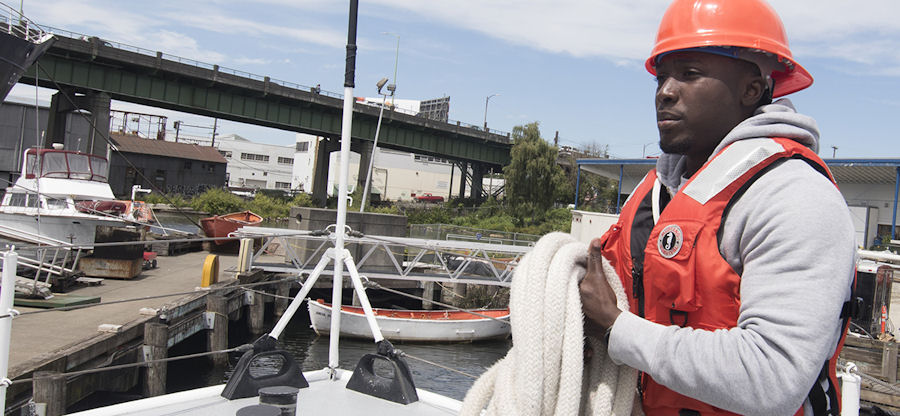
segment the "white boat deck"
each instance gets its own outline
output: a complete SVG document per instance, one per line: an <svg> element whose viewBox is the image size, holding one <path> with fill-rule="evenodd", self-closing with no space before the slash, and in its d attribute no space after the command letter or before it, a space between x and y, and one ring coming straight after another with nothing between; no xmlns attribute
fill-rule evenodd
<svg viewBox="0 0 900 416"><path fill-rule="evenodd" d="M346 389L345 386L352 373L348 371L339 370L340 380L332 381L327 378L326 369L304 373L310 386L299 391L297 401L297 415L327 414L344 415L362 414L381 415L455 415L459 413L462 402L422 390L417 388L419 401L407 405L399 404ZM255 397L230 401L220 396L224 385L210 387L128 402L112 406L70 414L72 416L111 416L115 415L152 416L182 415L207 416L234 415L239 409L259 403L259 399Z"/></svg>

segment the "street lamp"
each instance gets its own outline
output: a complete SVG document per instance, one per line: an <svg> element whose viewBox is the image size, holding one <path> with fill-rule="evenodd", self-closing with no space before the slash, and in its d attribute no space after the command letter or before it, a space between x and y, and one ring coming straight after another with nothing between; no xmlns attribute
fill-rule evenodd
<svg viewBox="0 0 900 416"><path fill-rule="evenodd" d="M400 35L395 33L389 32L382 32L382 34L396 36L397 39L395 55L394 75L393 77L395 87L397 83L397 73L399 57L399 51ZM392 107L395 105L394 100L394 96L395 95L391 94L392 100Z"/></svg>
<svg viewBox="0 0 900 416"><path fill-rule="evenodd" d="M383 78L376 83L378 94L383 96L382 106L380 110L372 149L363 192L361 199L360 212L364 212L367 198L370 188L371 178L377 147L381 124L383 115L383 111L386 103L386 98L389 94L393 98L396 87L395 84L388 84L387 87L388 92L382 92L382 88L384 88L388 81L388 78Z"/></svg>
<svg viewBox="0 0 900 416"><path fill-rule="evenodd" d="M487 124L487 112L489 101L491 97L497 96L501 95L499 93L495 93L490 95L486 97L485 107L484 116L484 129L486 133L488 131Z"/></svg>

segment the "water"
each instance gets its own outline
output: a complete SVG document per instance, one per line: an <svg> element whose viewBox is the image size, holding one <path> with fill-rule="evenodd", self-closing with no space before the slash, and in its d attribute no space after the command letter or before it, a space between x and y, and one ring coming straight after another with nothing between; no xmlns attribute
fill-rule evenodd
<svg viewBox="0 0 900 416"><path fill-rule="evenodd" d="M160 226L164 227L170 231L174 229L175 230L191 233L202 233L198 226L200 217L205 217L205 215L182 213L165 211L163 212L155 212L155 215ZM158 227L151 227L151 232L163 234L163 230Z"/></svg>
<svg viewBox="0 0 900 416"><path fill-rule="evenodd" d="M477 377L506 355L512 343L508 339L473 343L440 343L432 344L416 343L394 344L396 348L410 355ZM306 305L300 308L279 339L278 347L289 352L305 371L319 370L328 366L329 338L317 336L310 326ZM470 377L410 358L406 359L416 387L457 399L461 401L475 380ZM171 392L224 383L228 380L239 355L230 357L228 368L213 368L206 359L193 360L189 363L181 364L176 368L170 366L167 389ZM339 368L352 371L364 354L375 353L375 344L371 341L342 338L339 347ZM244 321L233 323L229 328L231 345L254 341L256 337L244 332ZM194 351L176 351L172 349L169 356L186 354ZM274 322L270 322L267 330L274 326Z"/></svg>
<svg viewBox="0 0 900 416"><path fill-rule="evenodd" d="M504 357L511 346L511 342L507 340L470 343L455 343L423 344L417 343L395 344L395 347L412 356L436 363L477 377L497 361ZM325 368L328 364L329 341L327 337L318 337L309 327L308 315L305 308L301 308L297 315L305 315L306 320L296 315L279 341L282 347L293 355L296 360L303 360L302 368L306 371ZM462 400L475 379L413 359L406 358L416 387L460 400ZM370 341L351 339L340 339L339 368L352 370L363 355L375 352L375 344Z"/></svg>

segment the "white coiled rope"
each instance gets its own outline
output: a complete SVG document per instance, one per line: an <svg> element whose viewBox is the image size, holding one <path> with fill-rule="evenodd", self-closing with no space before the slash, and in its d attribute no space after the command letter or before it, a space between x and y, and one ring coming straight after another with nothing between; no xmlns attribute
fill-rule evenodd
<svg viewBox="0 0 900 416"><path fill-rule="evenodd" d="M588 247L566 233L551 233L541 238L516 268L511 288L510 303L513 346L506 355L479 378L467 394L460 414L464 416L491 415L503 416L572 415L631 415L633 409L640 413L640 406L634 406L638 374L636 370L614 364L606 353L606 344L593 334L584 337L582 306L577 282L585 273ZM602 268L617 296L619 309L628 310L626 295L613 268L604 259ZM585 343L594 350L588 362L585 358Z"/></svg>

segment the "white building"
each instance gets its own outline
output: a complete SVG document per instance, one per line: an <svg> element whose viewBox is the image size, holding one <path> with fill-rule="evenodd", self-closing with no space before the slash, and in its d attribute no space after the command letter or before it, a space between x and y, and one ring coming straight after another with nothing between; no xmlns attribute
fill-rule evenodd
<svg viewBox="0 0 900 416"><path fill-rule="evenodd" d="M450 195L459 196L460 181L465 179L458 168L454 168L449 160L437 157L392 150L379 147L374 153L374 163L372 173L371 193L384 199L397 201L411 200L424 195L440 196L447 200ZM315 136L298 133L295 146L294 163L291 185L293 189L301 189L306 192L312 192L315 166L316 149L320 139ZM386 108L394 106L393 110L409 114L420 114L420 111L434 112L436 107L445 119L449 108L449 97L426 101L393 99L389 97L386 101ZM332 196L336 193L339 161L339 152L335 151L330 154L327 185L328 195ZM348 191L352 193L358 184L360 154L351 153L349 173ZM486 174L482 185L484 190L495 190L503 186L502 179L490 179ZM380 107L384 97L357 97L356 103ZM470 190L467 186L465 193L469 196ZM420 108L424 102L426 109Z"/></svg>
<svg viewBox="0 0 900 416"><path fill-rule="evenodd" d="M215 146L228 162L226 172L226 183L229 188L267 189L288 191L292 189L292 173L295 151L293 146L285 146L257 143L235 134L228 134L216 138ZM187 137L178 141L193 142L209 145L209 138L193 138Z"/></svg>
<svg viewBox="0 0 900 416"><path fill-rule="evenodd" d="M453 168L448 160L436 157L380 148L376 149L372 175L371 193L380 195L382 199L395 200L413 200L417 196L429 194L449 198L450 194L451 170L453 171L453 195L458 195L461 176L459 169ZM292 185L293 189L302 189L308 193L312 190L316 150L318 137L298 133L295 149ZM330 155L327 187L329 196L336 194L339 168L339 152L335 151ZM350 164L349 192L353 192L358 182L359 164L360 156L356 153L351 153Z"/></svg>

